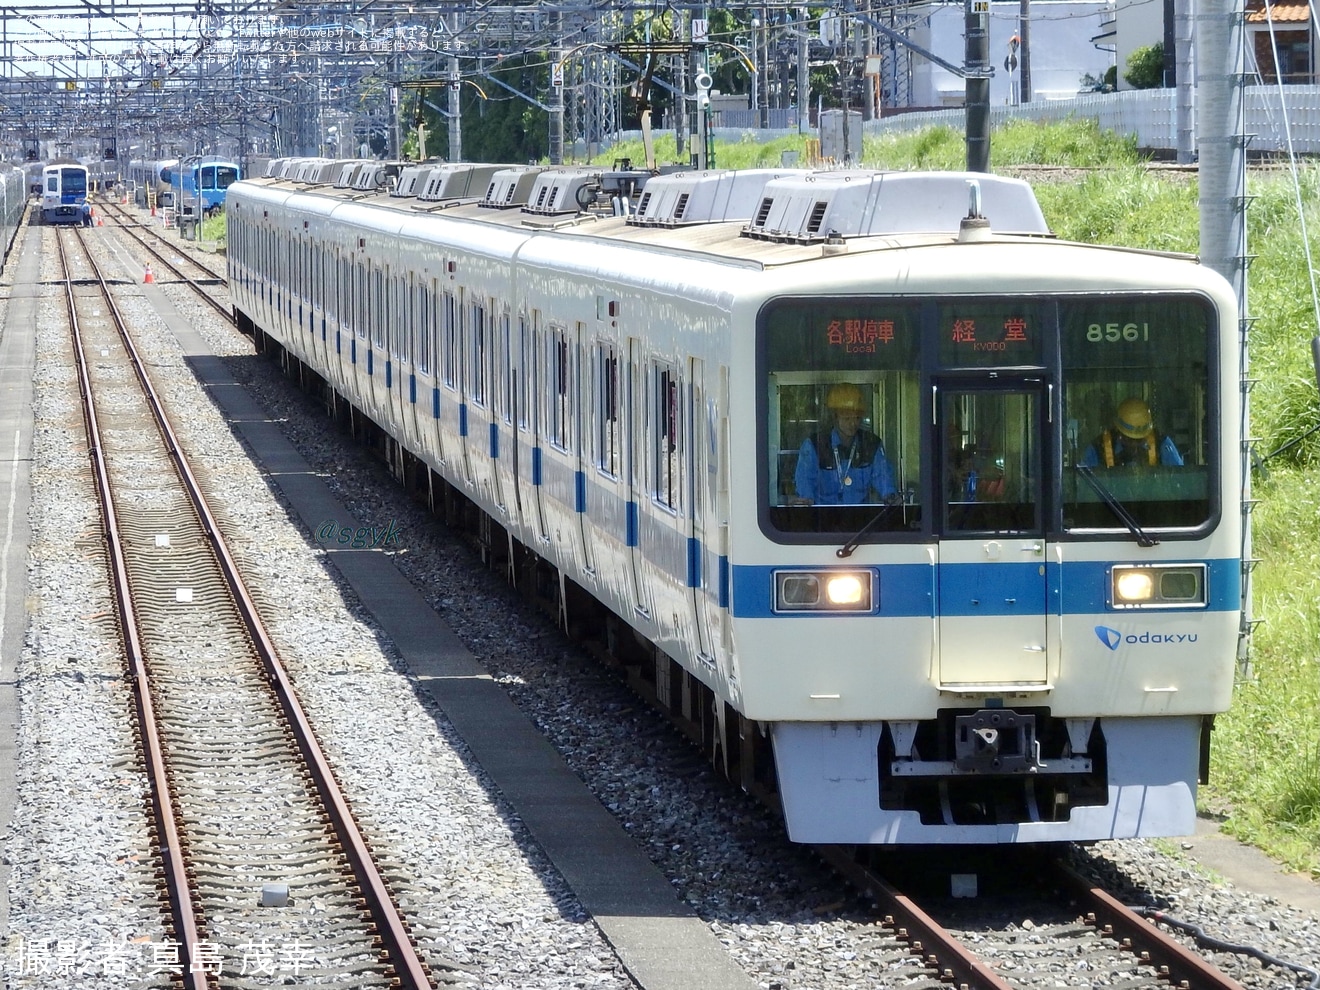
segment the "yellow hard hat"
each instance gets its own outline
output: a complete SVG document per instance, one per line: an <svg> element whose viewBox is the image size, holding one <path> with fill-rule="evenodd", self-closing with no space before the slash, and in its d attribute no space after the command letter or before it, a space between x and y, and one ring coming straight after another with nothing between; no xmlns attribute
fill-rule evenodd
<svg viewBox="0 0 1320 990"><path fill-rule="evenodd" d="M859 413L865 412L865 408L861 391L856 385L848 383L841 383L832 387L827 394L826 407L836 412L847 410Z"/></svg>
<svg viewBox="0 0 1320 990"><path fill-rule="evenodd" d="M1141 439L1148 435L1152 427L1152 416L1148 404L1140 398L1133 397L1125 400L1118 406L1115 418L1115 427L1124 435L1133 439Z"/></svg>

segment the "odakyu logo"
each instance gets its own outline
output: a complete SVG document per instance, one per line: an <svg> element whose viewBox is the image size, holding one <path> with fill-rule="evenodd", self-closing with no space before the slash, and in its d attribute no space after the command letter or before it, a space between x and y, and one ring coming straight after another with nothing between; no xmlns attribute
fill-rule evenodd
<svg viewBox="0 0 1320 990"><path fill-rule="evenodd" d="M1149 631L1125 634L1114 628L1100 625L1093 628L1101 643L1112 651L1117 651L1120 645L1171 645L1195 643L1199 636L1195 633L1153 633Z"/></svg>

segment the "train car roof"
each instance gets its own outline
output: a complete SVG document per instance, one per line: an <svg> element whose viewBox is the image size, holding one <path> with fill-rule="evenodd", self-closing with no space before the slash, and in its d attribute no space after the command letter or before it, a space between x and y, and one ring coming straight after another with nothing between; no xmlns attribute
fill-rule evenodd
<svg viewBox="0 0 1320 990"><path fill-rule="evenodd" d="M679 215L648 224L646 215L628 217L585 211L541 215L525 207L470 199L431 203L391 194L389 189L367 192L276 177L251 178L243 182L279 194L285 205L329 216L350 203L378 214L387 225L429 215L531 235L543 231L573 238L599 239L623 246L683 255L699 255L729 263L766 267L794 264L834 254L853 254L954 243L960 240L1013 241L1053 239L1028 184L1018 179L964 173L898 172L844 170L820 172L775 169L697 173L682 172L653 179L645 188L657 192L667 185L687 190L671 200ZM685 194L689 205L698 193L697 182L723 183L724 193L706 197L715 216L686 223L679 204ZM531 168L510 166L508 173L546 173L535 179L538 188L560 176L567 182L600 170ZM984 219L967 234L961 221L971 212L983 213ZM1143 254L1187 260L1195 256L1165 252L1136 251ZM759 197L732 183L755 184ZM1104 250L1136 250L1103 246Z"/></svg>

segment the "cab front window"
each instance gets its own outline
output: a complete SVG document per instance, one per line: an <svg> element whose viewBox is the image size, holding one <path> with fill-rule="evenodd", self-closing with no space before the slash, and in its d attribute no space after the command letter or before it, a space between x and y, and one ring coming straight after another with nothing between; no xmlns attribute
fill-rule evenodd
<svg viewBox="0 0 1320 990"><path fill-rule="evenodd" d="M1198 527L1211 519L1215 438L1212 434L1209 355L1214 332L1208 303L1189 297L1071 300L1061 304L1060 319L1064 417L1062 492L1063 527L1068 531L1129 529L1124 513L1139 527L1173 528Z"/></svg>
<svg viewBox="0 0 1320 990"><path fill-rule="evenodd" d="M921 445L918 418L919 311L913 305L882 299L844 298L835 300L779 300L764 314L766 455L763 482L772 527L786 533L852 533L871 523L874 531L905 531L919 526L921 510L915 495L920 478Z"/></svg>

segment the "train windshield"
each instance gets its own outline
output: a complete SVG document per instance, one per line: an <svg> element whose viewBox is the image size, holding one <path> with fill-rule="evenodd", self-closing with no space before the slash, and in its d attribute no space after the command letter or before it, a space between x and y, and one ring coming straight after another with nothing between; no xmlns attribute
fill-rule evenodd
<svg viewBox="0 0 1320 990"><path fill-rule="evenodd" d="M765 402L770 447L766 485L773 528L790 533L823 533L908 531L920 525L922 509L918 494L922 471L922 441L920 425L920 308L909 301L868 298L782 300L764 314L764 359L767 368Z"/></svg>
<svg viewBox="0 0 1320 990"><path fill-rule="evenodd" d="M61 186L63 194L67 196L85 196L87 191L87 174L85 170L73 168L63 168L61 172Z"/></svg>
<svg viewBox="0 0 1320 990"><path fill-rule="evenodd" d="M1217 435L1211 414L1214 319L1209 303L1197 296L960 297L947 299L843 298L779 300L764 309L760 326L762 524L767 533L786 542L845 542L864 529L867 542L935 535L950 539L997 534L1071 534L1079 538L1111 538L1117 533L1144 539L1145 530L1196 531L1212 519Z"/></svg>
<svg viewBox="0 0 1320 990"><path fill-rule="evenodd" d="M1059 308L1063 395L1061 503L1063 529L1073 531L1131 528L1123 511L1140 527L1170 528L1197 527L1209 521L1216 434L1212 434L1210 364L1213 323L1207 304L1192 298L1146 297L1126 300L1103 299L1066 301Z"/></svg>
<svg viewBox="0 0 1320 990"><path fill-rule="evenodd" d="M238 170L235 166L213 166L206 166L201 169L202 177L202 188L208 190L221 190L226 189L239 179Z"/></svg>

